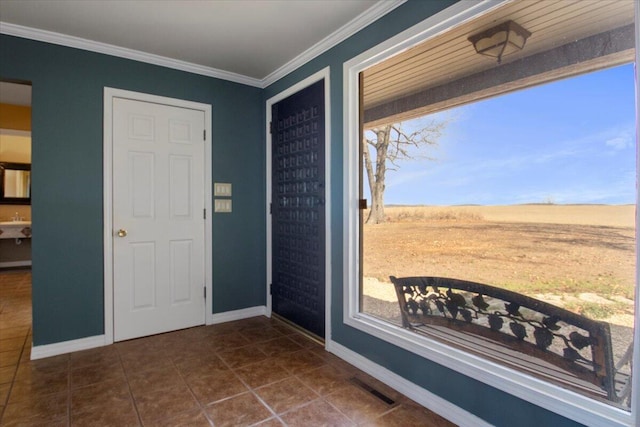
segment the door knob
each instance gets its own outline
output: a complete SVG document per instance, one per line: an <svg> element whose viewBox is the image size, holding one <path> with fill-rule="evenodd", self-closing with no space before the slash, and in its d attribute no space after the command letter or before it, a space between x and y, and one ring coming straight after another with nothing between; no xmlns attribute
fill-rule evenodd
<svg viewBox="0 0 640 427"><path fill-rule="evenodd" d="M127 236L127 231L124 229L119 229L117 233L118 237L123 237Z"/></svg>

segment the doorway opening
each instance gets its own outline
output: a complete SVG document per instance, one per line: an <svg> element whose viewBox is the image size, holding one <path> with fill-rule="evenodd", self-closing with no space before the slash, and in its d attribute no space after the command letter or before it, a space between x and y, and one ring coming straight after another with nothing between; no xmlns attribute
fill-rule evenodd
<svg viewBox="0 0 640 427"><path fill-rule="evenodd" d="M31 95L32 89L30 81L0 80L0 302L0 352L3 356L2 371L15 371L20 360L30 358L32 338L31 213Z"/></svg>
<svg viewBox="0 0 640 427"><path fill-rule="evenodd" d="M31 203L30 185L31 175L31 84L23 82L0 81L0 184L0 226L2 230L0 234L0 269L4 268L27 267L31 266L31 243L30 239Z"/></svg>
<svg viewBox="0 0 640 427"><path fill-rule="evenodd" d="M267 312L269 316L273 314L305 331L314 338L321 340L330 335L330 246L330 172L329 168L330 148L329 69L326 68L273 97L267 101L267 293Z"/></svg>

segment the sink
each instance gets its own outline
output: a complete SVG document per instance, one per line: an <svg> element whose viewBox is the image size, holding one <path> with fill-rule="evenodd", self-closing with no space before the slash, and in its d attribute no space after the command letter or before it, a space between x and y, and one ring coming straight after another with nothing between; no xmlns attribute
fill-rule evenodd
<svg viewBox="0 0 640 427"><path fill-rule="evenodd" d="M0 227L11 226L29 226L31 225L31 221L0 221Z"/></svg>
<svg viewBox="0 0 640 427"><path fill-rule="evenodd" d="M31 238L31 221L0 221L0 239L19 238Z"/></svg>

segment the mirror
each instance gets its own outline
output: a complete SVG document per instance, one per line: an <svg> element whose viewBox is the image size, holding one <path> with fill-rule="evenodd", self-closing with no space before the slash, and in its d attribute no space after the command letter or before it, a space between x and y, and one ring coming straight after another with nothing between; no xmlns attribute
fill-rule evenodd
<svg viewBox="0 0 640 427"><path fill-rule="evenodd" d="M30 204L31 200L30 192L31 186L31 165L24 163L14 163L0 162L0 204Z"/></svg>

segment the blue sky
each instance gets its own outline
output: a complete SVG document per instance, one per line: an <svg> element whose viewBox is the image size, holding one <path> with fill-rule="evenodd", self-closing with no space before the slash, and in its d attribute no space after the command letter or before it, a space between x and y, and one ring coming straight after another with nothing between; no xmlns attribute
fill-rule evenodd
<svg viewBox="0 0 640 427"><path fill-rule="evenodd" d="M576 203L627 204L636 202L635 110L633 65L630 64L558 81L453 109L404 123L405 129L410 129L425 120L442 119L450 120L437 146L422 152L435 160L419 159L401 162L397 171L388 171L384 204L411 204L442 205L472 204L495 205L551 202L561 204ZM365 197L369 198L368 186L365 182Z"/></svg>

